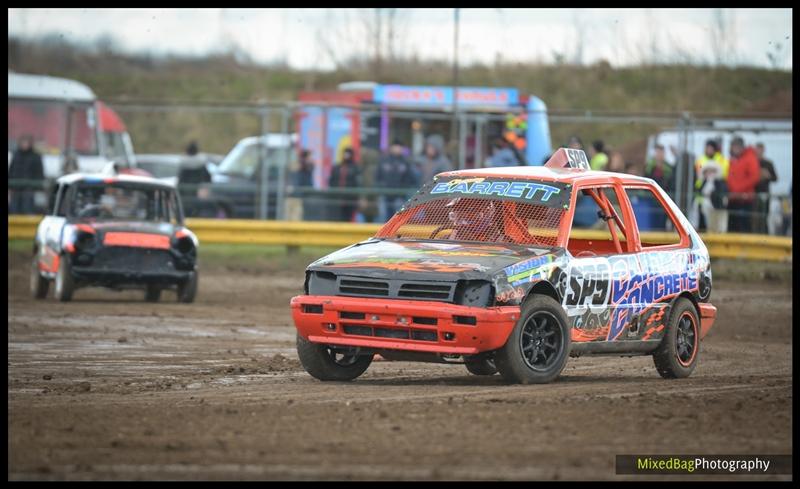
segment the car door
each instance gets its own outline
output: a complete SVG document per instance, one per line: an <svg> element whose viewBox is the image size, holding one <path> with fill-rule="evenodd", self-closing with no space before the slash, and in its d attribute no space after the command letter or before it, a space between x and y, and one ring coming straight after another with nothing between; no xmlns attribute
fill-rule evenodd
<svg viewBox="0 0 800 489"><path fill-rule="evenodd" d="M635 248L631 239L632 226L630 214L620 203L624 198L618 185L609 183L600 185L579 185L575 193L576 205L582 209L582 216L574 215L566 250L570 255L564 279L562 304L573 326L572 339L577 342L617 340L619 330L624 328L629 317L618 284L639 271Z"/></svg>
<svg viewBox="0 0 800 489"><path fill-rule="evenodd" d="M61 241L64 228L66 221L66 210L67 202L66 195L70 187L68 184L59 184L57 188L53 206L45 216L38 226L35 240L40 269L44 271L53 273L57 271L59 263L59 258L61 251Z"/></svg>
<svg viewBox="0 0 800 489"><path fill-rule="evenodd" d="M637 257L639 264L639 275L620 285L633 321L625 334L629 339L648 340L658 340L663 336L672 300L683 291L696 291L698 287L689 236L664 200L662 194L650 183L623 185L624 193L635 221Z"/></svg>

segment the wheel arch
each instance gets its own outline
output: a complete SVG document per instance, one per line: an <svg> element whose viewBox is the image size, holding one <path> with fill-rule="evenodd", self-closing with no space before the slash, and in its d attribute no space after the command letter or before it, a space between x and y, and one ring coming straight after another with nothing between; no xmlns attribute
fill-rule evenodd
<svg viewBox="0 0 800 489"><path fill-rule="evenodd" d="M557 290L549 281L545 280L540 280L533 285L526 294L524 299L522 303L526 302L535 295L543 295L548 296L552 298L561 305L561 301L562 302Z"/></svg>
<svg viewBox="0 0 800 489"><path fill-rule="evenodd" d="M701 319L701 314L699 305L697 299L693 294L688 291L683 291L673 298L669 305L670 307L670 314L673 309L675 304L679 299L684 298L688 299L692 304L696 313L698 321Z"/></svg>

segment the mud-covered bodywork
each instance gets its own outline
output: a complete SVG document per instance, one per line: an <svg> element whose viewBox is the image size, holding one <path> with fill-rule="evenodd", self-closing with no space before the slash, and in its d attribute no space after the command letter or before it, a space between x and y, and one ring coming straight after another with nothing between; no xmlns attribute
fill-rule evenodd
<svg viewBox="0 0 800 489"><path fill-rule="evenodd" d="M477 171L444 173L422 188L374 237L317 260L306 269L305 295L293 298L293 315L300 334L313 342L416 350L413 332L402 331L418 317L432 326L430 340L439 342L424 351L453 352L440 338L443 333L461 339L465 335L452 333L457 318L481 308L504 319L488 333L474 317L475 334L468 353L479 353L504 344L523 303L533 294L546 294L561 303L571 327L572 353L644 353L655 350L664 334L671 307L680 296L692 301L699 320L698 335L701 339L712 325L717 310L708 303L711 290L711 274L708 252L702 240L670 198L651 179L599 172L519 168L488 176L476 175ZM591 247L593 242L571 231L577 191L604 186L624 196L624 188L648 189L672 217L681 241L669 245L640 244L630 201L621 196L617 211L599 217L628 225L614 241L618 253ZM421 317L417 308L436 311L435 317ZM573 236L582 248L578 253L568 244ZM383 344L377 335L405 341Z"/></svg>
<svg viewBox="0 0 800 489"><path fill-rule="evenodd" d="M116 289L154 287L159 289L182 285L193 279L196 270L198 239L184 224L179 197L173 187L150 178L129 176L102 177L87 175L69 175L58 180L54 195L53 210L39 223L34 244L35 262L39 275L44 279L58 281L58 273L67 274L76 287L91 286L102 286Z"/></svg>
<svg viewBox="0 0 800 489"><path fill-rule="evenodd" d="M631 254L606 257L574 258L563 248L539 248L514 245L491 245L371 239L324 257L309 265L306 276L306 294L310 295L441 301L470 307L518 306L534 291L555 296L565 309L573 325L572 341L658 340L661 336L668 306L680 294L690 294L697 303L707 302L710 296L711 276L706 251L699 249Z"/></svg>

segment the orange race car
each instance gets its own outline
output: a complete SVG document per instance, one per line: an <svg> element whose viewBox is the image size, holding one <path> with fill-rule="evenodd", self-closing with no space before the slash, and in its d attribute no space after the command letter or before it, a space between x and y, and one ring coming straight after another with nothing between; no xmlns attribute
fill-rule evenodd
<svg viewBox="0 0 800 489"><path fill-rule="evenodd" d="M665 378L688 377L697 365L700 342L714 323L716 309L709 301L712 280L708 251L693 227L665 192L650 179L630 175L589 170L583 151L560 148L543 167L513 167L446 172L426 184L374 237L321 258L306 268L305 293L290 300L297 332L297 350L305 370L320 380L351 380L364 373L377 353L386 359L462 363L475 375L499 374L512 383L547 383L559 376L570 354L652 355L657 371ZM657 241L639 232L642 228L662 230Z"/></svg>

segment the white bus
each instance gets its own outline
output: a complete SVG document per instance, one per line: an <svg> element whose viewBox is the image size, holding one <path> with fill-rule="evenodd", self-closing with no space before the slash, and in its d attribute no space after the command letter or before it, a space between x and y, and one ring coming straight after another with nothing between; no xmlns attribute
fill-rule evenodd
<svg viewBox="0 0 800 489"><path fill-rule="evenodd" d="M100 127L95 95L89 87L76 81L48 76L28 75L8 72L8 158L9 166L20 136L33 136L34 147L42 156L45 177L49 179L57 178L63 174L68 155L74 155L78 171L89 172L101 171L108 162L101 149Z"/></svg>
<svg viewBox="0 0 800 489"><path fill-rule="evenodd" d="M54 179L64 174L65 163L68 155L73 155L79 172L98 172L113 160L123 168L136 165L128 134L120 135L121 121L113 125L107 122L114 120L105 113L110 110L98 102L94 93L88 86L77 81L61 78L8 72L8 160L9 166L18 141L21 136L28 135L33 136L35 149L42 155L45 178ZM104 130L102 126L105 120L108 128Z"/></svg>

